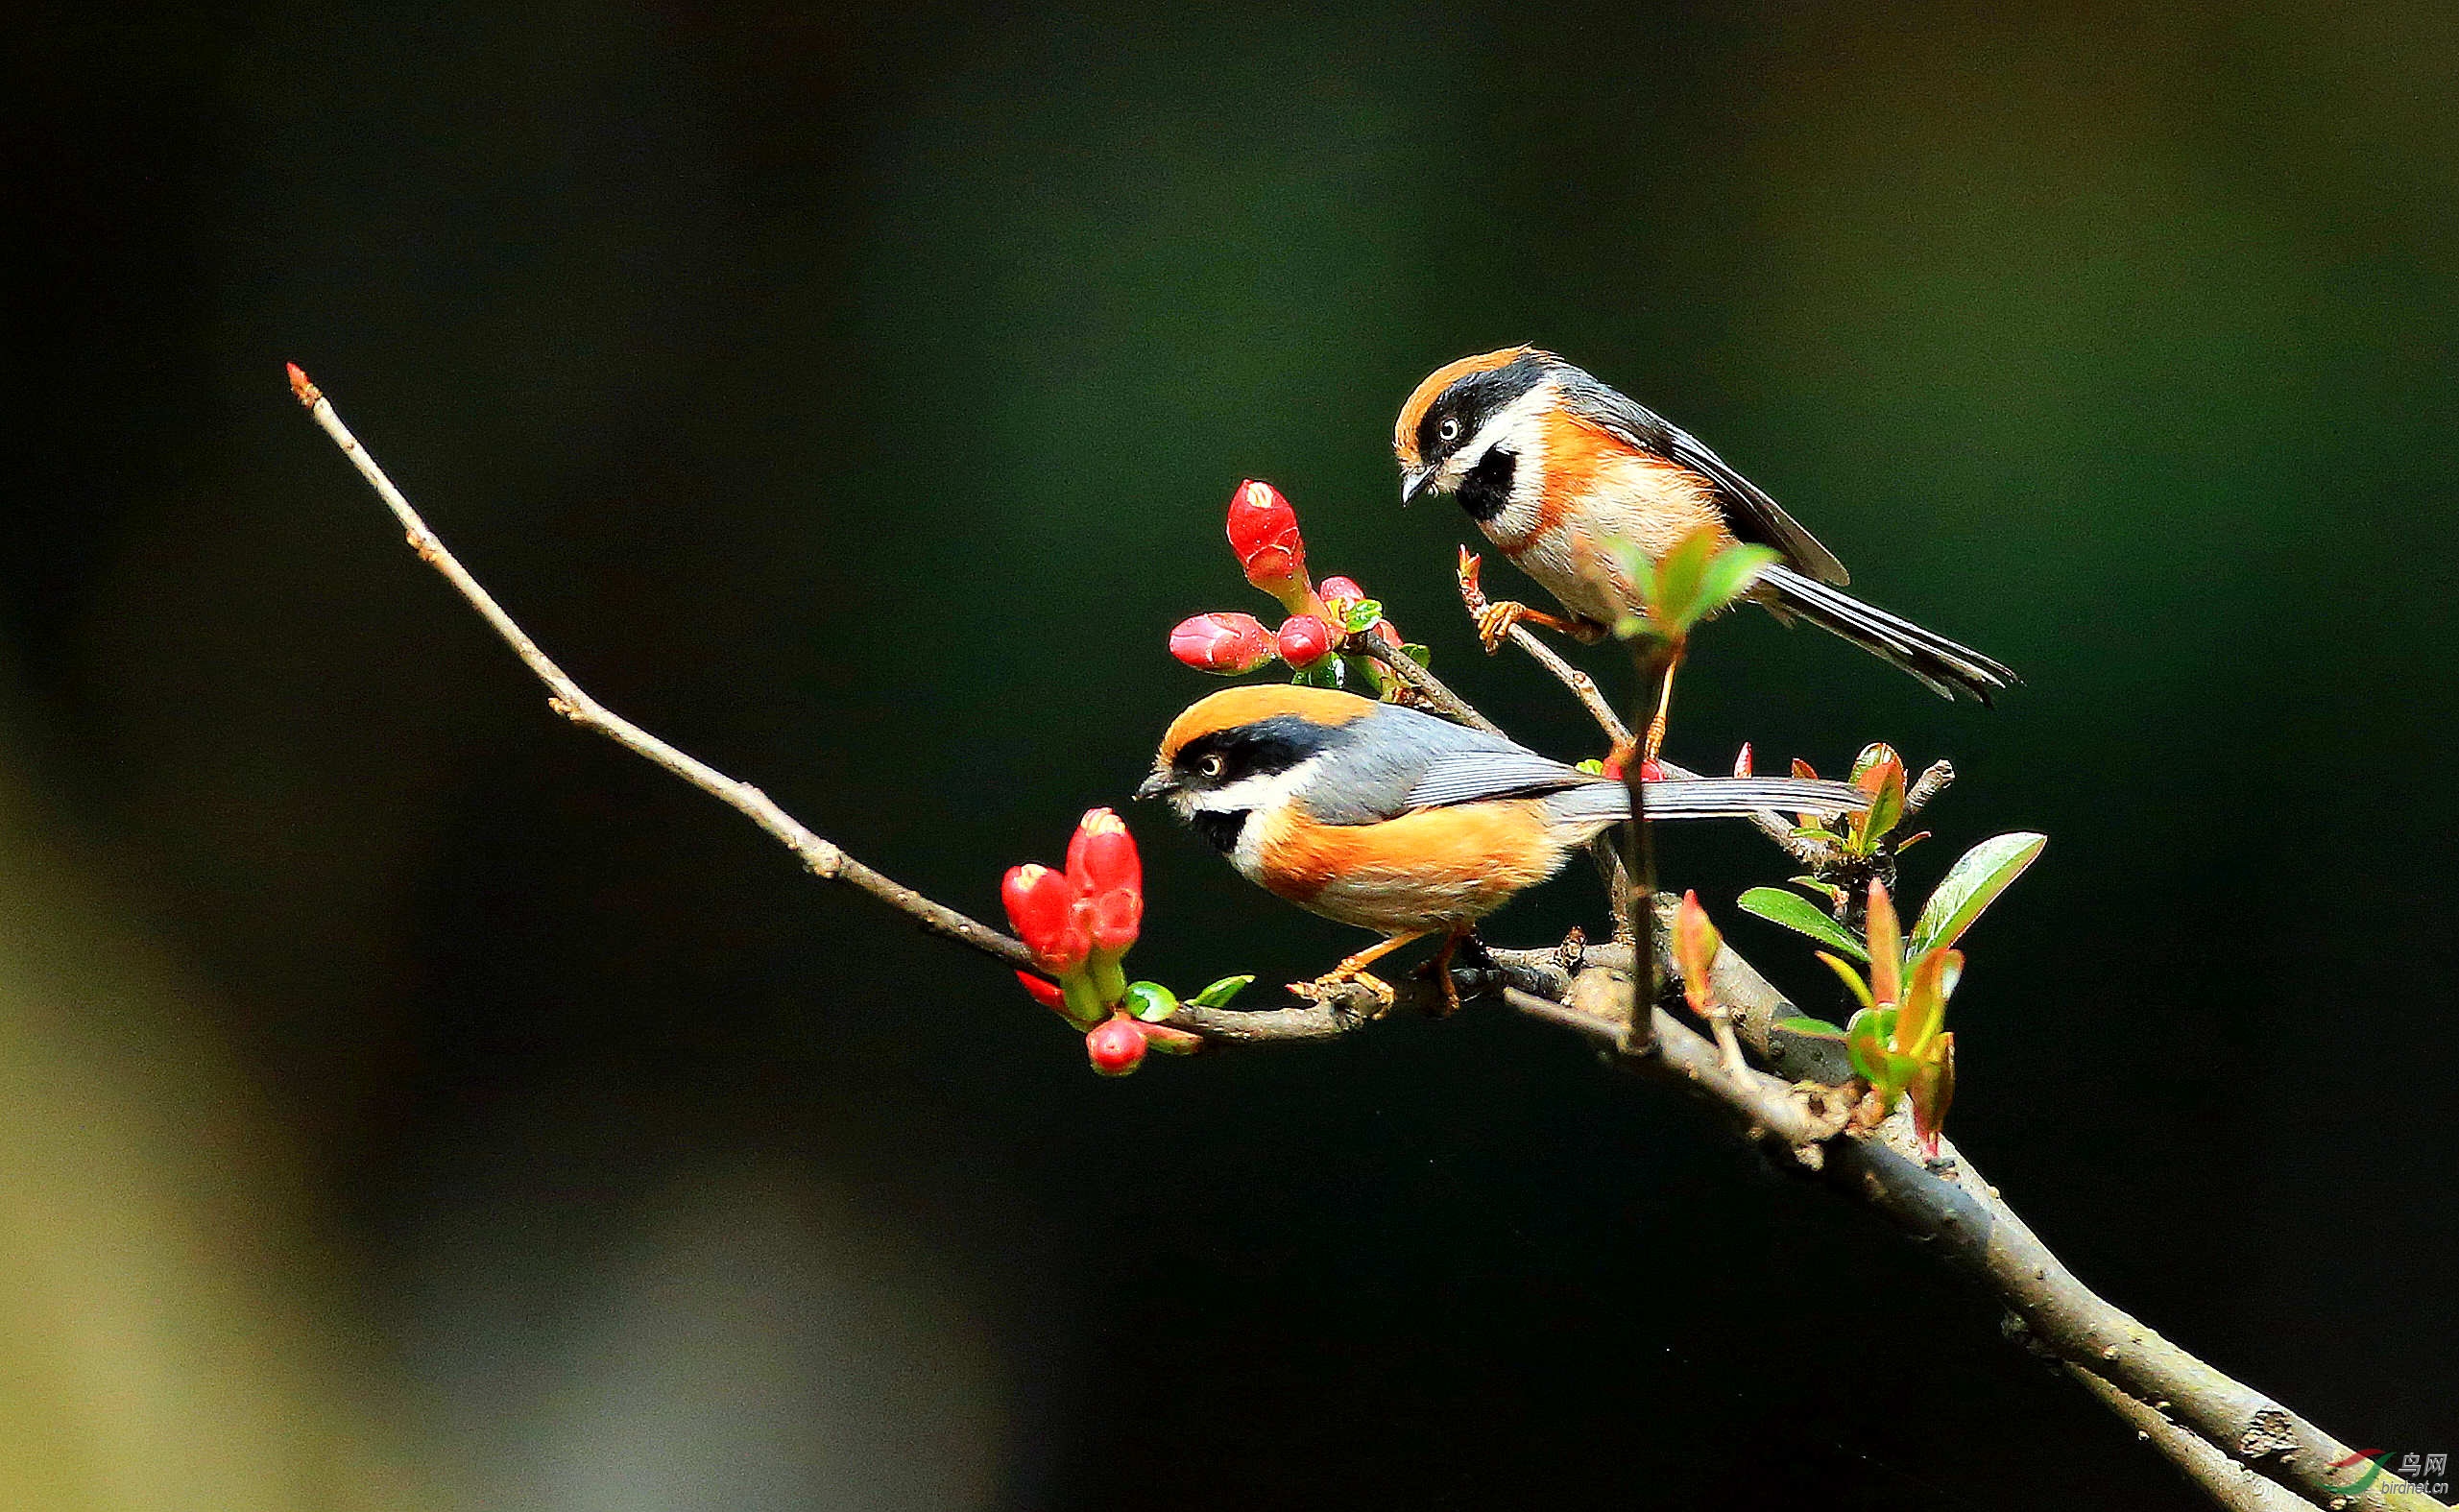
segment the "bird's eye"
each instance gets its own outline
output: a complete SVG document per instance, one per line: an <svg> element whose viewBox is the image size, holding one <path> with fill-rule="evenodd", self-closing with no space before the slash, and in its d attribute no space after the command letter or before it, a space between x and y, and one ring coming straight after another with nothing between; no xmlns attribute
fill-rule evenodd
<svg viewBox="0 0 2459 1512"><path fill-rule="evenodd" d="M1457 416L1444 418L1437 427L1438 438L1445 443L1455 442L1459 438L1462 427L1460 420Z"/></svg>
<svg viewBox="0 0 2459 1512"><path fill-rule="evenodd" d="M1225 761L1222 756L1217 753L1205 756L1198 761L1198 772L1205 779L1216 780L1222 776L1225 770Z"/></svg>

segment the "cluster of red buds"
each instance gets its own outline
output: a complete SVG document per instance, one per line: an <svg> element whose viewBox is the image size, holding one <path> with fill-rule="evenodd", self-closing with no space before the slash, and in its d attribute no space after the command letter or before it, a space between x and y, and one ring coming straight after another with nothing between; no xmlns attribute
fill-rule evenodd
<svg viewBox="0 0 2459 1512"><path fill-rule="evenodd" d="M1011 868L1000 889L1009 922L1044 974L1017 972L1026 992L1084 1032L1093 1068L1106 1075L1126 1075L1141 1064L1149 1046L1174 1051L1193 1048L1197 1037L1158 1023L1178 1006L1174 997L1156 984L1126 981L1122 959L1139 936L1144 903L1141 859L1122 819L1106 806L1086 812L1071 841L1064 871L1032 862Z"/></svg>
<svg viewBox="0 0 2459 1512"><path fill-rule="evenodd" d="M1337 684L1354 679L1379 690L1382 679L1362 658L1335 659L1351 636L1371 634L1395 649L1403 649L1399 635L1382 615L1381 606L1351 579L1334 575L1317 584L1308 574L1304 542L1292 505L1270 484L1248 479L1233 493L1227 513L1228 540L1249 583L1281 602L1288 614L1276 632L1244 612L1218 612L1193 615L1174 627L1169 640L1174 658L1200 670L1232 676L1252 672L1278 659L1307 679L1331 678Z"/></svg>

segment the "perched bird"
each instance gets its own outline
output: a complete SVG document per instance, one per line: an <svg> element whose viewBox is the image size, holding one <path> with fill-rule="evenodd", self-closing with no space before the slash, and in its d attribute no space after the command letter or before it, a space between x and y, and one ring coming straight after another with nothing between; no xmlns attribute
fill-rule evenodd
<svg viewBox="0 0 2459 1512"><path fill-rule="evenodd" d="M1552 876L1575 851L1629 814L1622 780L1593 776L1493 735L1411 709L1340 692L1282 684L1227 688L1192 705L1169 727L1138 799L1163 798L1247 878L1309 911L1384 935L1382 942L1346 958L1317 985L1356 977L1383 996L1389 993L1365 968L1411 940L1441 931L1446 948L1519 892ZM1768 810L1830 816L1867 806L1868 797L1845 783L1787 778L1651 780L1645 790L1651 819L1735 818Z"/></svg>
<svg viewBox="0 0 2459 1512"><path fill-rule="evenodd" d="M1498 601L1480 619L1489 652L1522 617L1591 640L1640 605L1636 584L1608 543L1627 540L1655 558L1704 525L1726 539L1771 546L1782 559L1762 573L1749 595L1783 621L1798 615L1886 660L1946 698L1965 694L1984 702L2017 680L2009 667L1840 590L1849 578L1841 563L1768 495L1693 437L1550 351L1519 347L1460 359L1435 371L1416 388L1399 414L1394 436L1404 504L1425 492L1454 492L1483 533L1571 612L1568 619ZM1662 737L1662 705L1646 756Z"/></svg>

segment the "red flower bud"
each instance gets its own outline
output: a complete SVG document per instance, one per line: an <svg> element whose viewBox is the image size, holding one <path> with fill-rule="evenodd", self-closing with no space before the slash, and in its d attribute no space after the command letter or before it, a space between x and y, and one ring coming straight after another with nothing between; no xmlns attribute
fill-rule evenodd
<svg viewBox="0 0 2459 1512"><path fill-rule="evenodd" d="M1241 484L1230 502L1227 518L1227 532L1230 544L1242 563L1264 546L1278 546L1302 555L1303 548L1294 509L1278 490L1266 483L1248 479Z"/></svg>
<svg viewBox="0 0 2459 1512"><path fill-rule="evenodd" d="M1709 989L1711 969L1721 948L1721 937L1693 891L1686 891L1677 908L1672 935L1675 953L1688 1005L1694 1013L1705 1017L1714 1004Z"/></svg>
<svg viewBox="0 0 2459 1512"><path fill-rule="evenodd" d="M1738 753L1732 771L1732 776L1736 778L1748 778L1753 776L1752 748L1749 742L1745 742Z"/></svg>
<svg viewBox="0 0 2459 1512"><path fill-rule="evenodd" d="M1290 666L1301 669L1311 666L1330 654L1334 641L1333 631L1324 620L1311 613L1294 614L1285 621L1278 634L1278 647L1281 656Z"/></svg>
<svg viewBox="0 0 2459 1512"><path fill-rule="evenodd" d="M1020 971L1015 973L1026 992L1044 1006L1059 1012L1065 1012L1065 992L1058 984L1029 972Z"/></svg>
<svg viewBox="0 0 2459 1512"><path fill-rule="evenodd" d="M1083 916L1093 948L1113 956L1122 952L1134 944L1139 934L1143 900L1140 891L1119 890L1099 894L1086 900Z"/></svg>
<svg viewBox="0 0 2459 1512"><path fill-rule="evenodd" d="M1062 977L1079 969L1092 947L1089 931L1077 917L1076 890L1064 874L1037 864L1027 864L1010 869L1002 883L1002 900L1012 925L1043 970Z"/></svg>
<svg viewBox="0 0 2459 1512"><path fill-rule="evenodd" d="M1367 595L1354 580L1344 576L1336 575L1325 579L1317 586L1319 595L1327 601L1345 600L1354 602L1365 599Z"/></svg>
<svg viewBox="0 0 2459 1512"><path fill-rule="evenodd" d="M1179 623L1169 634L1169 650L1177 660L1199 670L1233 676L1251 672L1271 660L1275 654L1272 635L1254 616L1242 613L1216 612L1194 615Z"/></svg>
<svg viewBox="0 0 2459 1512"><path fill-rule="evenodd" d="M1135 944L1143 910L1141 862L1137 848L1122 820L1110 808L1098 808L1086 813L1070 844L1067 878L1083 900L1080 911L1094 949L1114 957Z"/></svg>
<svg viewBox="0 0 2459 1512"><path fill-rule="evenodd" d="M1090 896L1120 890L1141 892L1141 863L1136 845L1123 821L1113 809L1102 807L1086 812L1071 841L1068 853L1068 877L1079 894Z"/></svg>
<svg viewBox="0 0 2459 1512"><path fill-rule="evenodd" d="M1251 480L1242 483L1233 495L1226 518L1228 540L1249 582L1294 610L1304 605L1312 592L1306 576L1304 546L1293 509L1283 495L1268 484Z"/></svg>
<svg viewBox="0 0 2459 1512"><path fill-rule="evenodd" d="M1134 1071L1145 1056L1146 1043L1144 1026L1131 1017L1122 1014L1114 1016L1094 1027L1085 1037L1088 1056L1094 1071L1106 1076L1121 1076Z"/></svg>

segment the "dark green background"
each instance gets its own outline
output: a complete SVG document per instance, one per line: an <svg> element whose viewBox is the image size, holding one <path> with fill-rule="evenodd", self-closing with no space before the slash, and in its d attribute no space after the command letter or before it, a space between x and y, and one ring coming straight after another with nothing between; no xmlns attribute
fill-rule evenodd
<svg viewBox="0 0 2459 1512"><path fill-rule="evenodd" d="M1003 866L1057 852L1077 810L1124 798L1171 712L1213 685L1163 655L1166 628L1198 609L1264 611L1222 546L1218 511L1241 476L1270 478L1299 504L1317 568L1359 576L1469 695L1545 750L1594 754L1576 708L1518 662L1482 660L1448 588L1458 511L1395 507L1390 416L1426 370L1520 340L1554 347L1707 439L1820 533L1873 599L2010 661L2027 682L1993 713L1948 706L1838 642L1747 616L1706 636L1681 686L1671 755L1714 767L1741 741L1835 767L1870 737L1961 769L1911 879L2000 828L2048 830L2047 855L1968 942L1957 1137L2081 1274L2175 1337L2364 1447L2459 1452L2448 798L2459 186L2458 24L2442 5L2055 8L1312 5L1292 12L805 12L782 7L446 5L56 9L12 46L3 648L47 798L150 891L153 928L210 970L232 1041L308 1145L376 1348L445 1425L522 1452L497 1398L643 1194L742 1161L841 1188L964 1281L1019 1404L998 1475L1012 1506L1676 1505L1721 1482L1729 1504L2188 1507L2195 1500L2099 1407L1997 1337L1995 1311L1872 1220L1773 1174L1679 1101L1601 1071L1566 1038L1486 1012L1314 1050L1159 1065L1112 1084L996 970L797 876L782 853L710 801L561 724L289 401L279 364L298 359L503 601L594 691L933 896L991 915ZM1310 974L1359 938L1273 903L1147 814L1147 975ZM1783 861L1742 830L1672 836L1667 868L1719 912ZM521 1299L466 1369L453 1236L501 1243ZM1599 910L1579 876L1495 920L1494 938L1534 943ZM1795 992L1825 993L1806 948L1747 920L1732 937Z"/></svg>

